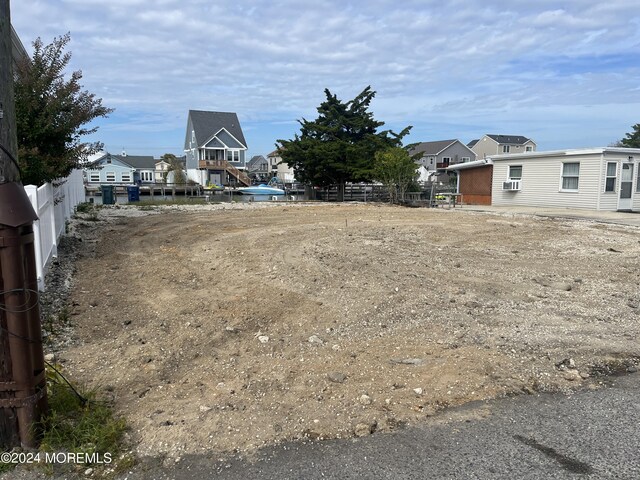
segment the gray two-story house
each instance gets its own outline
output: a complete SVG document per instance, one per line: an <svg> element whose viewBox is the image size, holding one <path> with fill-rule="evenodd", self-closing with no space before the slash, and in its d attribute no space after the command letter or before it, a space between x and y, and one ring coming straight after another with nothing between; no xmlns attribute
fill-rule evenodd
<svg viewBox="0 0 640 480"><path fill-rule="evenodd" d="M250 185L250 178L244 173L247 144L236 113L193 110L189 110L184 148L186 159L186 169L188 178L201 185Z"/></svg>
<svg viewBox="0 0 640 480"><path fill-rule="evenodd" d="M493 155L505 154L522 153L536 151L537 146L535 142L527 137L516 135L505 135L486 134L482 138L473 140L466 145L474 152L478 159L483 159Z"/></svg>

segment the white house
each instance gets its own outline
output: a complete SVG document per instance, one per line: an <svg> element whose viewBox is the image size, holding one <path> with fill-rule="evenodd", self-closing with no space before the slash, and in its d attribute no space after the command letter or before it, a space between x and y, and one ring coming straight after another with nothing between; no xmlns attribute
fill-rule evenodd
<svg viewBox="0 0 640 480"><path fill-rule="evenodd" d="M640 149L607 147L583 149L537 152L536 151L504 155L494 155L488 158L493 165L491 195L491 205L506 206L510 205L619 211L640 211Z"/></svg>

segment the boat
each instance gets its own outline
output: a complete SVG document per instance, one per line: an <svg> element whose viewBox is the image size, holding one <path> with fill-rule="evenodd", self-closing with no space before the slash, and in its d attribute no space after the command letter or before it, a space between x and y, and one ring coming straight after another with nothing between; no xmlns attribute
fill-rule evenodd
<svg viewBox="0 0 640 480"><path fill-rule="evenodd" d="M266 184L257 185L248 187L243 187L236 189L237 193L245 195L284 195L285 193L284 189L278 188Z"/></svg>

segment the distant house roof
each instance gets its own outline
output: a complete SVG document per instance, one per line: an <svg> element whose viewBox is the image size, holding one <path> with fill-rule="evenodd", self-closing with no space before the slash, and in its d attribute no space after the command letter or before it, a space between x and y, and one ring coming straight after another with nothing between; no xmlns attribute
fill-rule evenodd
<svg viewBox="0 0 640 480"><path fill-rule="evenodd" d="M109 159L114 159L133 168L140 169L155 169L156 160L151 156L141 156L119 155L105 153L105 154L86 165L87 168L91 168L96 166Z"/></svg>
<svg viewBox="0 0 640 480"><path fill-rule="evenodd" d="M258 156L253 156L246 165L247 169L249 169L261 163L268 163L267 159L265 157L261 155L256 155Z"/></svg>
<svg viewBox="0 0 640 480"><path fill-rule="evenodd" d="M473 139L475 140L471 140L467 145L468 148L473 148L473 146L475 146L479 140L480 139Z"/></svg>
<svg viewBox="0 0 640 480"><path fill-rule="evenodd" d="M123 162L128 164L137 169L155 169L155 160L153 156L145 156L123 155L111 155L112 158L116 158Z"/></svg>
<svg viewBox="0 0 640 480"><path fill-rule="evenodd" d="M447 140L427 142L422 142L417 144L411 148L410 153L413 155L418 153L422 153L425 155L436 155L457 141L455 138L451 140Z"/></svg>
<svg viewBox="0 0 640 480"><path fill-rule="evenodd" d="M273 151L266 156L268 157L280 157L282 154L283 147L282 147Z"/></svg>
<svg viewBox="0 0 640 480"><path fill-rule="evenodd" d="M492 139L498 143L501 144L521 145L531 140L528 138L523 136L511 135L501 135L487 134L486 136Z"/></svg>
<svg viewBox="0 0 640 480"><path fill-rule="evenodd" d="M196 137L196 142L198 146L204 145L209 139L223 128L237 140L246 148L247 144L244 136L236 113L230 112L217 112L211 111L189 110L189 114Z"/></svg>
<svg viewBox="0 0 640 480"><path fill-rule="evenodd" d="M12 55L14 66L18 62L25 59L30 58L25 48L16 32L11 25L11 35L12 51Z"/></svg>

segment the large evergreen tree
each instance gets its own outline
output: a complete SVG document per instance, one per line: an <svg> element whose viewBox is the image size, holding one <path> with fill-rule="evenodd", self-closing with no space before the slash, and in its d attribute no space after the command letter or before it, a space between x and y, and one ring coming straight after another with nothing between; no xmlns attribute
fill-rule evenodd
<svg viewBox="0 0 640 480"><path fill-rule="evenodd" d="M325 89L326 100L317 108L318 119L311 121L305 119L299 120L301 131L292 140L278 140L278 147L282 155L283 162L294 168L296 178L305 183L317 186L336 184L342 185L346 182L367 181L373 179L374 157L376 152L401 145L402 139L409 131L411 127L407 127L398 134L389 130L377 131L385 122L376 121L368 108L376 93L368 86L352 100L345 103L341 101L327 89Z"/></svg>
<svg viewBox="0 0 640 480"><path fill-rule="evenodd" d="M99 142L90 143L81 141L83 136L96 132L98 127L87 125L94 119L106 116L114 110L103 107L101 99L83 89L79 82L82 77L81 71L72 72L68 80L63 76L72 54L63 52L71 37L67 34L61 37L56 37L51 44L45 46L40 38L33 42L33 57L17 62L15 84L15 102L18 143L18 159L22 172L22 183L37 185L67 176L73 169L79 167L88 156L100 150L102 146Z"/></svg>
<svg viewBox="0 0 640 480"><path fill-rule="evenodd" d="M621 139L618 143L618 146L622 147L635 148L640 148L640 124L636 124L631 128L634 128L632 132L626 134L625 138Z"/></svg>

